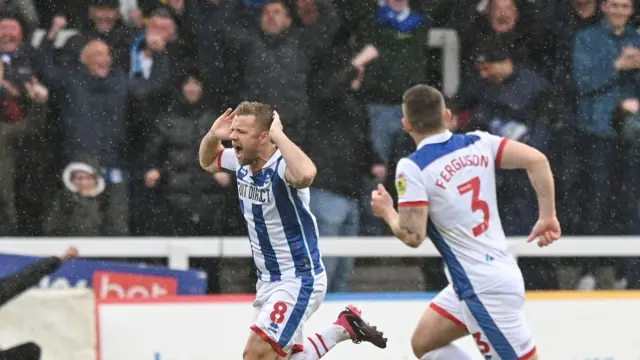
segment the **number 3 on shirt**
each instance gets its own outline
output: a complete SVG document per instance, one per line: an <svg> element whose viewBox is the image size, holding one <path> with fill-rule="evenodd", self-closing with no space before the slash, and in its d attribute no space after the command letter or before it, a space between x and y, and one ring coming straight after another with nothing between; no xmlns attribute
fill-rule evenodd
<svg viewBox="0 0 640 360"><path fill-rule="evenodd" d="M484 201L479 198L481 183L479 177L476 177L465 183L458 186L459 193L463 195L470 192L472 193L472 197L471 208L474 213L477 211L482 211L483 215L483 223L478 225L473 228L473 233L476 237L487 231L489 226L490 213L488 204Z"/></svg>

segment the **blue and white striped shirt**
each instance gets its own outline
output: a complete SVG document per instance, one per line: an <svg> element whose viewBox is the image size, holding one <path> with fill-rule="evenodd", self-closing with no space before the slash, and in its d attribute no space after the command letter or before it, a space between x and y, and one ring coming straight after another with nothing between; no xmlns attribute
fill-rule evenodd
<svg viewBox="0 0 640 360"><path fill-rule="evenodd" d="M310 197L309 189L295 189L286 182L285 176L286 164L278 149L259 172L253 172L249 165L242 166L238 163L235 151L231 149L226 149L220 153L217 161L219 168L236 172L241 210L246 220L252 253L258 272L259 279L263 281L271 281L316 275L322 273L324 269L318 245L319 238L316 220L309 207Z"/></svg>

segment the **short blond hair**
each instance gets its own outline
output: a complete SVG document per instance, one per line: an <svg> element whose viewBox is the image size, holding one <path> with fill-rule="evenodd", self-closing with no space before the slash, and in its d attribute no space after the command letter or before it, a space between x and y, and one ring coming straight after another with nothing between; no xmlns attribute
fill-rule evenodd
<svg viewBox="0 0 640 360"><path fill-rule="evenodd" d="M270 129L272 123L274 118L274 108L270 105L258 102L252 101L245 101L240 103L236 109L234 113L238 116L247 115L254 115L256 119L256 123L264 129L266 130Z"/></svg>

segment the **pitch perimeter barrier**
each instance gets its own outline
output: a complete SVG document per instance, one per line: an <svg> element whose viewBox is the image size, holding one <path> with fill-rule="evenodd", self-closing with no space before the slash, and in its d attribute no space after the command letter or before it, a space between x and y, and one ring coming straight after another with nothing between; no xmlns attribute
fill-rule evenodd
<svg viewBox="0 0 640 360"><path fill-rule="evenodd" d="M169 237L140 237L86 238L82 237L54 238L40 237L8 238L0 238L0 253L40 256L51 256L60 255L70 246L77 246L82 257L91 258L99 257L118 258L167 258L169 267L180 270L187 270L190 257L209 257L244 258L252 256L248 240L244 237L181 238ZM527 243L525 237L509 238L509 251L516 257L640 257L640 237L630 236L595 236L591 237L564 237L553 245L543 248L538 248L535 243ZM320 241L320 248L324 256L363 257L440 257L431 241L427 241L417 249L409 248L393 237L323 237Z"/></svg>

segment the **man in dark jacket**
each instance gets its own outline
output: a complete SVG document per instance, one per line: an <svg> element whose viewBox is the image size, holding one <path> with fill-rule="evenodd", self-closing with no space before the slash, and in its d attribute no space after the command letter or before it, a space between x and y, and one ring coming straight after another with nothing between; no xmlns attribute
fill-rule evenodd
<svg viewBox="0 0 640 360"><path fill-rule="evenodd" d="M45 82L49 83L64 95L61 111L64 156L69 159L85 156L97 159L102 167L102 171L109 186L109 207L119 206L119 211L110 213L118 219L112 219L118 230L114 235L124 236L128 235L128 194L126 172L126 164L123 157L123 151L126 147L127 113L129 101L133 99L141 101L158 93L165 91L170 77L168 57L166 53L161 51L153 53L153 76L148 79L141 77L131 77L119 68L112 68L112 59L111 52L107 44L101 40L91 40L82 50L79 63L72 67L62 67L55 64L53 58L53 41L59 32L66 24L64 19L56 18L48 34L40 46L38 58ZM162 39L156 37L158 47L163 49Z"/></svg>
<svg viewBox="0 0 640 360"><path fill-rule="evenodd" d="M46 258L32 264L18 272L10 276L0 279L0 307L14 298L35 285L44 277L50 275L58 270L64 262L72 259L78 257L78 250L72 246L60 257L56 257ZM0 360L40 360L41 348L33 342L29 342L12 348L0 351Z"/></svg>
<svg viewBox="0 0 640 360"><path fill-rule="evenodd" d="M599 25L580 31L576 36L573 51L573 76L578 94L578 112L575 124L576 130L577 161L580 165L579 178L585 180L580 189L574 196L581 199L582 211L582 235L601 234L607 222L608 213L606 203L610 197L610 191L615 150L615 132L612 125L612 114L619 102L625 99L638 97L640 82L640 35L628 23L633 11L633 2L629 0L607 0L602 7L605 17Z"/></svg>
<svg viewBox="0 0 640 360"><path fill-rule="evenodd" d="M616 133L613 126L612 117L617 106L622 100L638 98L640 90L640 35L629 23L633 10L633 0L605 0L601 8L605 16L598 25L584 29L576 34L573 48L572 73L578 96L576 122L576 152L574 160L578 165L577 175L581 182L572 195L581 205L571 211L578 214L581 223L576 235L599 235L612 230L611 212L608 205L611 198L619 199L616 208L625 208L627 199L633 200L632 208L636 208L637 155L625 154L624 159L628 162L622 166L623 171L614 176L616 159L618 155ZM576 287L583 290L593 290L596 286L595 272L599 264L592 262L584 262L583 271ZM615 184L616 177L623 180L624 189L618 189Z"/></svg>
<svg viewBox="0 0 640 360"><path fill-rule="evenodd" d="M122 161L122 150L124 146L126 126L127 107L130 99L143 99L163 90L169 76L168 60L165 53L159 52L154 54L153 71L157 70L157 75L148 80L143 77L130 77L120 69L112 67L113 60L111 50L103 40L91 40L82 50L80 60L70 67L56 66L53 57L53 41L57 35L66 25L64 19L57 18L48 35L41 43L37 57L45 82L52 84L65 95L62 107L62 119L65 136L63 147L67 157L86 156L97 158L101 165L110 168L124 168Z"/></svg>
<svg viewBox="0 0 640 360"><path fill-rule="evenodd" d="M0 235L15 235L17 230L17 220L15 204L15 191L14 180L17 170L17 165L15 159L19 153L15 146L24 128L24 122L28 108L29 100L24 83L28 83L33 72L32 57L32 49L29 43L24 41L26 39L23 26L14 13L0 12L0 155L0 207ZM20 149L20 152L28 152L30 149Z"/></svg>
<svg viewBox="0 0 640 360"><path fill-rule="evenodd" d="M310 115L307 91L308 78L312 61L319 53L330 45L339 22L331 1L321 0L312 1L318 10L318 15L313 22L300 27L294 26L288 9L282 0L270 0L263 8L259 29L253 28L246 29L230 24L225 29L224 40L226 45L232 48L235 53L242 51L242 55L235 55L236 59L245 57L243 66L244 78L239 97L273 105L281 115L286 127L291 140L297 143L303 143L306 126Z"/></svg>
<svg viewBox="0 0 640 360"><path fill-rule="evenodd" d="M148 169L145 176L145 185L150 188L159 185L159 190L169 206L171 222L161 221L166 229L162 235L177 236L220 236L224 234L225 226L225 203L226 187L230 186L232 179L228 173L220 173L212 175L202 172L199 166L193 162L193 158L198 156L198 142L207 132L216 116L206 105L206 101L202 96L204 88L201 79L196 71L185 77L181 91L177 93L170 109L159 117L151 134L145 152Z"/></svg>

